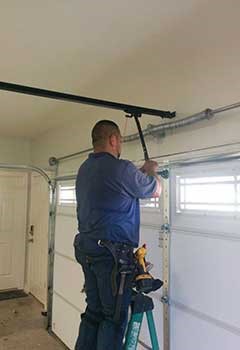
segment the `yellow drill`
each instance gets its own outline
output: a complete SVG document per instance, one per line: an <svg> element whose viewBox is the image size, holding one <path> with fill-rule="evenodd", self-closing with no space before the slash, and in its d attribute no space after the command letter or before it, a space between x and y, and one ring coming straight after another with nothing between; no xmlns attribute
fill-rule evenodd
<svg viewBox="0 0 240 350"><path fill-rule="evenodd" d="M155 290L159 289L163 284L163 282L162 281L158 279L154 279L152 275L147 271L145 257L147 253L146 244L142 244L144 245L136 250L135 255L135 256L137 263L137 274L135 280L136 289L141 292L148 293Z"/></svg>
<svg viewBox="0 0 240 350"><path fill-rule="evenodd" d="M136 250L138 251L135 252L135 257L137 261L139 269L140 270L138 276L137 274L136 280L145 279L147 278L148 279L153 277L147 272L146 265L145 257L147 253L146 244L142 244L144 245Z"/></svg>

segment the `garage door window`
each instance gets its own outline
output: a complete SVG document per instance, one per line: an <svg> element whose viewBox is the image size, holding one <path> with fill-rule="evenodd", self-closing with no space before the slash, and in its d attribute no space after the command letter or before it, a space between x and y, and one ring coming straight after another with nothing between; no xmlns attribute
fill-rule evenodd
<svg viewBox="0 0 240 350"><path fill-rule="evenodd" d="M59 205L75 205L76 203L75 186L66 186L60 185L59 188L59 196L58 194L59 201L58 199Z"/></svg>
<svg viewBox="0 0 240 350"><path fill-rule="evenodd" d="M158 197L154 198L150 198L146 199L140 201L140 206L141 208L158 209L160 206L160 198Z"/></svg>
<svg viewBox="0 0 240 350"><path fill-rule="evenodd" d="M179 213L188 211L189 212L229 212L236 213L240 212L240 175L232 175L230 176L220 176L198 177L190 177L177 176L177 212Z"/></svg>
<svg viewBox="0 0 240 350"><path fill-rule="evenodd" d="M66 205L75 205L76 203L75 185L70 186L69 185L65 186L64 185L60 185L59 187L58 200L58 204L63 206ZM158 209L160 206L160 199L159 197L157 198L153 198L145 199L140 201L140 206L143 208L154 209Z"/></svg>

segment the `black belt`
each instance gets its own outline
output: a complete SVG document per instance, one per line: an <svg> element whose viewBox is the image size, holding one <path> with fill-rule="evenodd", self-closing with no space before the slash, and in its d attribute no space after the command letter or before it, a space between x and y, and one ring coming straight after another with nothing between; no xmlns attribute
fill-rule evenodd
<svg viewBox="0 0 240 350"><path fill-rule="evenodd" d="M109 241L103 241L101 240L97 242L99 246L107 248L111 253L113 257L115 263L112 272L111 276L112 284L112 291L114 296L118 295L117 296L115 311L114 318L115 322L119 322L123 294L126 282L126 277L130 275L134 275L136 266L134 262L133 250L134 248L128 244ZM119 288L117 291L117 282L116 280L118 271L121 275Z"/></svg>
<svg viewBox="0 0 240 350"><path fill-rule="evenodd" d="M98 244L100 247L104 247L109 250L113 257L114 261L114 267L111 275L112 285L112 290L114 297L117 293L117 284L116 280L118 269L118 264L120 263L121 265L129 263L127 262L129 261L124 261L124 255L127 255L133 253L133 247L125 243L115 242L114 242L107 240L100 240L99 239ZM119 255L119 253L123 253Z"/></svg>
<svg viewBox="0 0 240 350"><path fill-rule="evenodd" d="M134 249L135 248L131 245L126 243L120 242L115 242L108 240L100 240L96 243L101 247L103 247L114 246L115 248L119 248L123 249L121 248L129 249L129 251L133 251Z"/></svg>

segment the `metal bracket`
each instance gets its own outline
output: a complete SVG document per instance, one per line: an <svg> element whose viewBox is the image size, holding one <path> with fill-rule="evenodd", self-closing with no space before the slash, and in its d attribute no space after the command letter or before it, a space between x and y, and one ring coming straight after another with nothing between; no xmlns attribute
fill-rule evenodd
<svg viewBox="0 0 240 350"><path fill-rule="evenodd" d="M55 157L50 157L49 160L49 165L52 166L56 165L58 162L57 158Z"/></svg>
<svg viewBox="0 0 240 350"><path fill-rule="evenodd" d="M168 295L165 295L161 297L161 302L166 305L169 305L169 299Z"/></svg>
<svg viewBox="0 0 240 350"><path fill-rule="evenodd" d="M209 120L213 117L214 117L214 110L213 110L209 108L208 107L205 111L205 113L207 117L208 121Z"/></svg>
<svg viewBox="0 0 240 350"><path fill-rule="evenodd" d="M164 339L163 344L164 342L164 350L170 350L170 344L169 340L170 330L169 317L170 319L169 310L169 296L168 298L169 290L169 256L170 234L170 219L169 196L169 179L167 178L163 183L163 191L162 195L163 199L163 225L161 226L163 237L163 279L164 283L163 288L163 295L161 299L163 306L163 324L164 330L163 328Z"/></svg>
<svg viewBox="0 0 240 350"><path fill-rule="evenodd" d="M139 119L142 115L142 113L138 111L135 112L130 114L131 115L126 115L126 117L131 118L133 117L135 120L139 135L139 136L141 143L144 155L145 162L147 160L149 160L149 156L146 144L144 138L141 126Z"/></svg>
<svg viewBox="0 0 240 350"><path fill-rule="evenodd" d="M162 178L167 179L169 178L169 170L168 169L164 169L158 172L158 173Z"/></svg>
<svg viewBox="0 0 240 350"><path fill-rule="evenodd" d="M126 114L126 118L138 118L142 117L142 116L141 112L137 111L135 112L130 112L130 114Z"/></svg>
<svg viewBox="0 0 240 350"><path fill-rule="evenodd" d="M170 225L167 223L166 223L161 226L161 230L165 232L163 233L169 233L170 231Z"/></svg>

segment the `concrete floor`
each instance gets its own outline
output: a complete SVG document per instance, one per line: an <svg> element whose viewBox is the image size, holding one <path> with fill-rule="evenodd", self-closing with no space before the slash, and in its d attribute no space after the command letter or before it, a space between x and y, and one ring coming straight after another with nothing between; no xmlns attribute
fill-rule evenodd
<svg viewBox="0 0 240 350"><path fill-rule="evenodd" d="M31 296L27 297L3 301L0 301L0 350L62 350L67 348L46 332L44 323L46 322L46 318L41 315L41 304L36 299Z"/></svg>

